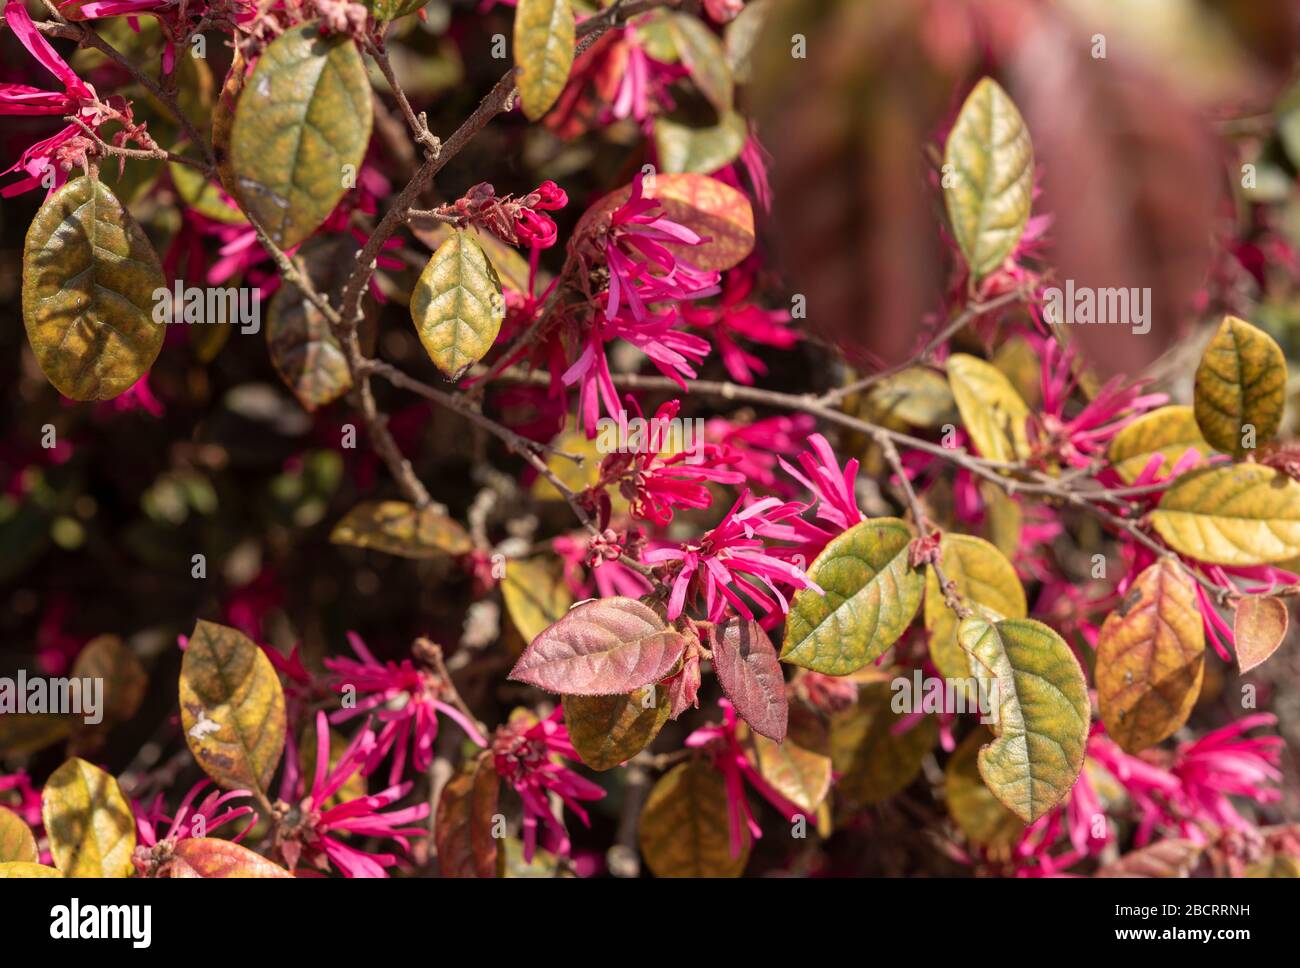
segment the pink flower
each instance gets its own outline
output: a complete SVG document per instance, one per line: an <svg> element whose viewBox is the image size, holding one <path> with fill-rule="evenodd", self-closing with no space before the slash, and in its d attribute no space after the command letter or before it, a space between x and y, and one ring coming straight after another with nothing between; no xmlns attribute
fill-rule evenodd
<svg viewBox="0 0 1300 968"><path fill-rule="evenodd" d="M168 817L164 811L163 794L159 794L148 808L136 807L137 846L132 858L133 865L142 876L157 876L166 867L177 844L186 839L208 837L217 828L245 816L251 817L247 825L231 840L237 844L258 821L251 805L227 807L229 802L253 796L250 791L243 789L225 792L213 789L196 808L193 801L212 781L204 779L192 787L182 801L174 817ZM167 824L166 832L159 835L163 824Z"/></svg>
<svg viewBox="0 0 1300 968"><path fill-rule="evenodd" d="M412 660L379 662L356 633L348 632L348 641L360 661L344 657L325 658L324 663L334 675L332 686L341 693L351 688L360 697L355 706L338 710L330 715L330 722L339 723L372 712L382 725L377 738L362 764L362 775L370 775L389 753L393 753L388 782L395 785L402 777L408 758L416 772L424 772L432 762L440 712L452 718L477 745L486 747L486 741L477 728L454 707L438 698L445 690L432 674L417 667Z"/></svg>
<svg viewBox="0 0 1300 968"><path fill-rule="evenodd" d="M809 588L824 593L799 567L777 556L792 550L766 548L761 537L789 541L796 537L791 525L781 523L796 518L807 506L793 502L783 503L775 498L763 498L745 507L750 492L746 489L717 527L706 533L698 543L648 550L641 559L648 563L681 562L673 577L668 609L669 620L680 616L691 601L702 593L708 620L721 621L729 604L744 617L752 618L751 601L768 617L789 611L787 598L775 587L781 583L797 589Z"/></svg>
<svg viewBox="0 0 1300 968"><path fill-rule="evenodd" d="M735 18L743 8L744 4L743 0L704 0L704 7L710 19L720 23L725 23Z"/></svg>
<svg viewBox="0 0 1300 968"><path fill-rule="evenodd" d="M1166 394L1141 394L1142 383L1125 384L1122 377L1116 377L1103 386L1077 414L1067 420L1064 416L1065 407L1077 385L1076 364L1077 353L1071 348L1062 349L1054 340L1049 339L1042 342L1042 406L1037 418L1030 421L1030 430L1037 435L1037 447L1041 456L1049 457L1075 467L1088 467L1098 455L1104 454L1107 444L1121 430L1145 411L1168 401Z"/></svg>
<svg viewBox="0 0 1300 968"><path fill-rule="evenodd" d="M756 376L765 375L768 371L762 360L745 350L738 339L787 350L800 341L801 333L788 327L790 316L786 310L764 310L745 301L753 288L754 276L737 270L728 273L724 281L721 299L717 306L691 305L681 307L681 315L688 325L708 332L731 378L740 383L752 386Z"/></svg>
<svg viewBox="0 0 1300 968"><path fill-rule="evenodd" d="M9 0L5 7L5 19L16 37L32 56L64 86L63 92L52 92L17 83L0 83L0 115L46 115L60 117L74 115L93 128L99 120L98 101L94 89L81 80L36 29L21 0ZM0 196L11 197L39 186L49 172L51 192L67 181L67 170L77 155L83 154L87 142L81 129L71 123L52 136L27 148L16 164L0 174L21 171L27 176L0 189Z"/></svg>
<svg viewBox="0 0 1300 968"><path fill-rule="evenodd" d="M830 525L829 530L799 517L793 525L799 536L801 554L810 559L819 554L832 539L865 518L857 505L855 490L859 461L850 458L841 470L836 456L825 437L815 433L807 438L812 450L800 453L797 458L802 473L782 458L779 465L816 498L815 518Z"/></svg>
<svg viewBox="0 0 1300 968"><path fill-rule="evenodd" d="M591 822L579 801L603 799L605 791L567 767L563 761L578 759L563 722L562 711L557 708L549 717L531 724L523 718L498 728L491 745L497 775L514 788L524 804L523 835L525 861L531 861L538 843L539 823L543 847L560 856L569 854L570 842L563 821L551 811L548 795L552 792L589 827Z"/></svg>
<svg viewBox="0 0 1300 968"><path fill-rule="evenodd" d="M712 752L714 765L723 773L727 794L730 847L731 857L739 857L744 847L744 827L748 828L750 835L755 839L761 838L762 832L749 806L743 787L747 783L789 821L805 815L805 811L785 798L767 783L749 761L737 737L738 717L732 704L724 698L718 700L723 712L723 722L719 725L709 725L696 730L687 737L685 745L690 748L708 749Z"/></svg>
<svg viewBox="0 0 1300 968"><path fill-rule="evenodd" d="M410 847L407 838L427 833L422 828L402 826L428 817L429 803L383 812L410 792L412 782L391 786L375 795L361 796L331 807L327 805L372 755L377 741L367 724L341 754L335 767L330 767L330 736L326 713L319 711L316 717L316 757L314 774L309 784L302 774L297 748L291 733L287 738L284 773L282 779L276 837L276 845L290 868L296 868L301 858L321 870L328 870L331 864L347 877L387 877L387 869L399 861L395 854L365 852L340 838L350 836L393 839L405 850Z"/></svg>
<svg viewBox="0 0 1300 968"><path fill-rule="evenodd" d="M738 424L727 418L719 417L710 419L705 426L706 438L716 442L732 455L732 467L756 487L774 491L787 498L794 496L797 488L775 474L778 462L782 456L794 457L805 444L815 425L814 417L804 414L775 416L754 421L747 424Z"/></svg>
<svg viewBox="0 0 1300 968"><path fill-rule="evenodd" d="M719 273L702 271L677 256L663 244L699 246L704 240L692 230L668 218L659 200L643 195L643 175L639 171L632 184L629 198L611 214L603 245L604 262L610 272L604 318L612 321L625 303L635 321L645 321L647 302L670 302L703 298L718 292Z"/></svg>
<svg viewBox="0 0 1300 968"><path fill-rule="evenodd" d="M1277 802L1282 796L1276 785L1280 780L1279 760L1284 741L1279 735L1243 739L1243 734L1256 727L1276 725L1277 717L1267 712L1248 716L1178 747L1171 771L1181 784L1182 804L1195 817L1226 830L1253 829L1254 825L1238 814L1228 796L1239 796L1261 804Z"/></svg>
<svg viewBox="0 0 1300 968"><path fill-rule="evenodd" d="M35 788L24 771L8 775L0 775L0 804L16 813L29 826L39 833L42 823L42 800L40 791Z"/></svg>

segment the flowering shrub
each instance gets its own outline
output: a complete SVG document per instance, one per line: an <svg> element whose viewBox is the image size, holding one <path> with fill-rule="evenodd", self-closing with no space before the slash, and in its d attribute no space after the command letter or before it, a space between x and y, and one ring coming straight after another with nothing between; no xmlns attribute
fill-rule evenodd
<svg viewBox="0 0 1300 968"><path fill-rule="evenodd" d="M0 448L0 567L7 637L28 644L0 668L0 877L168 877L873 874L1296 876L1300 859L1289 754L1300 748L1288 603L1300 592L1300 459L1295 428L1300 87L1289 81L1293 12L1181 3L1185 47L1142 20L1060 3L911 0L890 5L762 0L282 0L5 0L5 272L0 297L19 300L28 345L5 344L9 430Z"/></svg>

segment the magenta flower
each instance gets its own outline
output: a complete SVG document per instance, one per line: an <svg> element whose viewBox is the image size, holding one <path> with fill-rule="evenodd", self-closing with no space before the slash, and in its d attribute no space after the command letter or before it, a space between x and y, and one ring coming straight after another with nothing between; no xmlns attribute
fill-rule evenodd
<svg viewBox="0 0 1300 968"><path fill-rule="evenodd" d="M808 414L770 416L747 424L738 424L727 418L717 417L709 419L705 426L706 438L717 443L732 455L731 466L755 487L776 492L787 498L793 497L797 489L774 472L782 456L794 457L806 443L815 426L815 419Z"/></svg>
<svg viewBox="0 0 1300 968"><path fill-rule="evenodd" d="M719 273L702 271L676 256L663 243L691 246L700 245L704 240L692 230L668 218L659 200L643 195L643 174L639 172L632 182L629 198L611 214L603 245L604 262L610 272L604 318L612 321L625 303L635 321L644 321L647 315L646 303L705 298L718 292Z"/></svg>
<svg viewBox="0 0 1300 968"><path fill-rule="evenodd" d="M795 530L791 525L781 523L797 518L807 505L765 497L745 507L750 492L746 489L720 523L694 544L652 549L641 556L646 563L681 562L671 579L672 589L668 605L669 620L680 616L691 601L702 593L708 620L716 622L723 618L728 604L744 617L755 618L749 603L757 605L766 617L787 612L789 603L776 584L788 585L796 589L810 588L824 593L801 569L778 555L792 553L792 549L767 548L761 539L795 540Z"/></svg>
<svg viewBox="0 0 1300 968"><path fill-rule="evenodd" d="M21 770L16 773L7 775L0 775L0 804L13 811L30 827L39 832L42 824L42 801L41 792L33 786L28 775Z"/></svg>
<svg viewBox="0 0 1300 968"><path fill-rule="evenodd" d="M589 817L579 801L603 799L606 791L568 768L563 761L578 759L563 722L562 711L557 708L549 717L531 724L526 718L517 719L498 729L491 744L497 775L514 788L524 804L523 837L525 862L531 861L537 846L540 832L542 846L556 855L568 856L570 843L562 818L552 813L548 797L552 792L589 827Z"/></svg>
<svg viewBox="0 0 1300 968"><path fill-rule="evenodd" d="M1076 352L1071 348L1062 349L1053 339L1043 340L1041 380L1043 401L1040 413L1030 423L1030 432L1037 435L1037 449L1041 455L1074 467L1087 467L1104 452L1110 440L1121 430L1144 412L1168 401L1166 394L1142 394L1142 383L1125 384L1122 377L1116 377L1103 386L1077 414L1067 420L1064 415L1065 407L1077 385Z"/></svg>
<svg viewBox="0 0 1300 968"><path fill-rule="evenodd" d="M326 658L323 663L334 675L331 686L341 693L350 688L360 697L354 706L335 711L329 718L332 723L345 722L359 715L373 713L382 726L375 742L362 762L362 775L370 775L389 753L393 753L388 779L389 785L399 783L409 758L415 771L424 772L432 761L438 730L438 714L442 713L455 721L477 745L486 747L486 741L476 726L451 705L440 700L444 688L431 673L417 667L412 660L379 662L356 633L348 632L348 641L359 660L343 657Z"/></svg>
<svg viewBox="0 0 1300 968"><path fill-rule="evenodd" d="M135 815L138 843L131 860L140 876L157 876L166 867L177 844L186 839L208 837L217 828L245 816L252 818L231 841L238 843L258 821L253 807L247 804L236 807L225 806L233 801L252 797L251 791L241 789L227 792L212 789L197 807L193 805L196 798L212 781L204 779L192 787L182 801L173 818L164 813L163 793L159 793L152 804L145 809L136 804ZM165 833L161 833L164 824L168 825Z"/></svg>
<svg viewBox="0 0 1300 968"><path fill-rule="evenodd" d="M790 315L787 310L765 310L746 302L754 284L753 274L738 270L728 273L724 280L721 298L717 306L691 305L681 307L681 315L688 325L708 332L731 378L740 383L752 386L757 376L767 375L767 368L761 359L744 349L739 340L790 350L800 339L802 335L789 327Z"/></svg>
<svg viewBox="0 0 1300 968"><path fill-rule="evenodd" d="M865 518L857 505L855 489L859 462L855 459L848 460L842 470L828 440L818 432L807 437L812 450L800 453L797 458L802 473L782 458L779 462L781 467L811 493L816 500L815 518L831 526L828 530L802 518L796 518L794 525L801 543L800 552L808 559L814 558L835 537Z"/></svg>
<svg viewBox="0 0 1300 968"><path fill-rule="evenodd" d="M75 116L92 128L96 127L100 116L97 97L94 89L80 79L37 30L26 10L22 0L9 0L5 7L4 17L15 36L33 57L63 85L63 92L52 92L17 83L0 83L0 115L45 115L58 117ZM50 192L59 187L67 180L67 170L78 156L83 156L88 142L80 127L70 124L54 135L27 148L16 163L0 175L18 171L26 174L25 178L0 188L0 196L11 197L40 186L48 171L52 177Z"/></svg>
<svg viewBox="0 0 1300 968"><path fill-rule="evenodd" d="M698 728L685 739L686 747L710 750L714 764L723 774L726 786L731 857L739 857L744 847L744 828L748 828L750 835L755 839L761 838L762 832L749 806L744 788L747 783L789 821L805 815L805 811L785 798L769 785L749 761L737 737L738 717L732 704L724 698L718 700L723 712L723 723Z"/></svg>
<svg viewBox="0 0 1300 968"><path fill-rule="evenodd" d="M316 757L314 774L309 783L302 774L297 747L291 734L287 738L276 830L276 845L291 870L302 860L325 872L332 865L347 877L388 877L386 869L399 862L396 854L365 852L342 838L369 837L394 840L404 850L410 849L408 838L427 833L420 827L402 826L428 817L429 803L383 811L406 796L414 785L410 782L391 786L377 794L358 797L334 806L327 805L372 755L377 740L368 725L362 729L338 758L337 765L330 767L330 736L326 713L319 711L316 718Z"/></svg>
<svg viewBox="0 0 1300 968"><path fill-rule="evenodd" d="M1248 716L1178 747L1171 771L1181 784L1181 804L1194 817L1224 830L1250 830L1254 826L1236 811L1228 796L1239 796L1261 804L1278 802L1282 796L1276 785L1280 780L1279 759L1284 740L1277 735L1243 739L1243 734L1256 727L1276 724L1278 718L1268 712Z"/></svg>

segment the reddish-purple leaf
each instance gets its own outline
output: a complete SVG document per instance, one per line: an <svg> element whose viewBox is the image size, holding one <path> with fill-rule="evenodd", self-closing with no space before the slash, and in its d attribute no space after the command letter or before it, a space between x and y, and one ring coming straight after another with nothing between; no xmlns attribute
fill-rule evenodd
<svg viewBox="0 0 1300 968"><path fill-rule="evenodd" d="M715 627L712 638L713 661L715 672L724 692L735 708L738 716L745 720L754 731L779 743L783 741L787 731L788 709L784 678L775 648L762 627L755 621L731 618Z"/></svg>
<svg viewBox="0 0 1300 968"><path fill-rule="evenodd" d="M660 680L671 672L685 650L686 640L649 607L631 598L615 597L577 605L533 640L512 670L509 678L565 695L600 695L623 694Z"/></svg>
<svg viewBox="0 0 1300 968"><path fill-rule="evenodd" d="M698 708L698 691L701 684L701 656L696 640L690 639L683 657L682 668L670 679L666 680L664 684L667 690L670 706L669 717L675 720L689 708Z"/></svg>

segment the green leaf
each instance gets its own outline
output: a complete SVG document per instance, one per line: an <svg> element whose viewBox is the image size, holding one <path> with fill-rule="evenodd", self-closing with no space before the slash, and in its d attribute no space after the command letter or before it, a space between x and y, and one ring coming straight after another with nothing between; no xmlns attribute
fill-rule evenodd
<svg viewBox="0 0 1300 968"><path fill-rule="evenodd" d="M317 229L356 180L369 141L372 119L372 94L363 63L352 39L341 32L322 38L319 25L312 22L286 31L265 49L240 93L230 137L231 162L236 190L244 208L253 215L275 243L285 250L298 244Z"/></svg>
<svg viewBox="0 0 1300 968"><path fill-rule="evenodd" d="M956 585L957 594L970 606L975 606L987 619L1024 618L1027 614L1026 597L1013 565L994 545L977 537L949 532L943 536L941 543L941 566L947 578ZM953 679L967 679L970 674L967 656L957 638L958 618L946 604L944 593L934 569L927 569L924 621L929 634L929 653L941 676Z"/></svg>
<svg viewBox="0 0 1300 968"><path fill-rule="evenodd" d="M439 247L423 270L411 295L410 312L419 337L431 359L452 380L456 380L491 349L505 315L505 304L500 280L483 250L468 233L457 231Z"/></svg>
<svg viewBox="0 0 1300 968"><path fill-rule="evenodd" d="M1033 149L1023 118L1006 92L991 77L980 79L963 105L946 143L944 156L945 202L956 239L975 280L996 270L1014 250L1021 237L1030 212L1033 175Z"/></svg>
<svg viewBox="0 0 1300 968"><path fill-rule="evenodd" d="M39 859L39 853L33 833L24 821L14 812L4 807L0 807L0 863L20 862L37 863Z"/></svg>
<svg viewBox="0 0 1300 968"><path fill-rule="evenodd" d="M473 548L470 537L461 525L442 511L433 507L418 509L409 503L397 501L362 502L350 510L331 532L331 543L367 548L412 559L425 559L449 555L465 554Z"/></svg>
<svg viewBox="0 0 1300 968"><path fill-rule="evenodd" d="M474 240L484 252L504 287L522 294L527 293L530 270L528 260L515 249L488 232L480 232L475 228L470 230ZM433 222L423 219L413 219L411 223L412 232L426 245L435 251L458 231L444 222ZM550 278L543 270L539 269L538 277L539 289Z"/></svg>
<svg viewBox="0 0 1300 968"><path fill-rule="evenodd" d="M878 682L862 686L855 706L831 716L830 733L833 768L839 776L835 789L851 806L866 806L885 800L907 787L920 774L923 759L934 747L938 738L938 724L933 716L926 716L903 733L893 733L904 716L894 711L891 683Z"/></svg>
<svg viewBox="0 0 1300 968"><path fill-rule="evenodd" d="M741 824L742 847L737 857L731 854L726 785L720 771L707 761L693 760L674 767L654 785L642 810L639 825L640 849L651 871L658 877L740 877L747 862L751 843L748 827Z"/></svg>
<svg viewBox="0 0 1300 968"><path fill-rule="evenodd" d="M958 417L953 394L944 376L924 367L910 367L884 379L872 386L866 398L867 411L875 422L898 421L917 427L940 427L945 423L954 422Z"/></svg>
<svg viewBox="0 0 1300 968"><path fill-rule="evenodd" d="M559 96L567 81L573 64L575 44L575 19L569 0L518 0L514 27L513 46L521 104L526 117L534 122L543 116Z"/></svg>
<svg viewBox="0 0 1300 968"><path fill-rule="evenodd" d="M243 213L223 197L218 182L209 180L202 172L188 165L171 162L169 168L172 181L182 202L203 215L225 224L246 225L247 219Z"/></svg>
<svg viewBox="0 0 1300 968"><path fill-rule="evenodd" d="M737 737L748 759L760 775L776 792L811 816L829 793L832 776L831 744L828 732L820 717L805 706L797 704L791 708L787 736L779 743L750 729L743 723L738 725Z"/></svg>
<svg viewBox="0 0 1300 968"><path fill-rule="evenodd" d="M1254 464L1198 469L1180 476L1162 497L1149 522L1169 546L1181 554L1207 563L1243 566L1281 562L1300 555L1300 484L1274 469Z"/></svg>
<svg viewBox="0 0 1300 968"><path fill-rule="evenodd" d="M271 360L280 377L309 412L340 398L351 389L353 381L343 348L333 334L330 323L293 282L285 280L272 298L268 308L266 334Z"/></svg>
<svg viewBox="0 0 1300 968"><path fill-rule="evenodd" d="M1213 451L1202 435L1191 406L1171 405L1162 407L1141 416L1126 426L1112 439L1107 455L1114 469L1126 483L1133 483L1154 455L1158 453L1164 457L1158 473L1166 476L1177 461L1190 449L1207 456Z"/></svg>
<svg viewBox="0 0 1300 968"><path fill-rule="evenodd" d="M395 20L403 16L417 12L428 4L429 0L364 0L367 6L372 10L377 21L384 22Z"/></svg>
<svg viewBox="0 0 1300 968"><path fill-rule="evenodd" d="M958 353L951 356L946 364L950 386L965 428L980 455L994 461L1013 462L1028 455L1030 450L1026 430L1029 409L1005 375L994 366L976 357Z"/></svg>
<svg viewBox="0 0 1300 968"><path fill-rule="evenodd" d="M1025 830L1025 825L1019 817L1000 802L988 788L979 773L977 762L979 749L993 738L986 728L980 727L968 735L954 751L945 768L944 796L948 811L968 841L982 847L1005 850L1017 842Z"/></svg>
<svg viewBox="0 0 1300 968"><path fill-rule="evenodd" d="M286 719L284 694L277 674L263 651L237 630L202 620L197 623L183 657L179 688L182 726L188 744L200 766L219 784L227 789L244 788L265 793L280 760L285 741Z"/></svg>
<svg viewBox="0 0 1300 968"><path fill-rule="evenodd" d="M866 519L832 540L808 569L808 576L826 592L824 596L811 588L797 591L788 616L781 657L784 661L830 675L847 675L878 657L902 635L920 607L924 584L923 574L908 564L908 547L914 536L907 524L896 518Z"/></svg>
<svg viewBox="0 0 1300 968"><path fill-rule="evenodd" d="M41 371L60 393L77 401L113 398L133 386L151 367L163 344L165 326L154 319L155 292L167 286L157 255L143 231L107 187L84 176L71 180L46 199L27 231L23 258L22 309L28 337Z"/></svg>
<svg viewBox="0 0 1300 968"><path fill-rule="evenodd" d="M682 123L665 116L658 116L654 122L654 134L656 149L662 170L667 173L691 172L709 174L733 162L739 155L748 136L747 122L738 112L726 112L716 124L701 127Z"/></svg>
<svg viewBox="0 0 1300 968"><path fill-rule="evenodd" d="M539 558L529 559L511 559L506 562L504 578L501 583L501 591L507 612L526 645L565 614L574 601L554 562L549 563Z"/></svg>
<svg viewBox="0 0 1300 968"><path fill-rule="evenodd" d="M42 819L49 841L51 855L57 868L66 877L120 878L128 876L132 870L131 858L136 844L135 822L130 806L113 777L88 762L74 757L64 762L48 779L42 794Z"/></svg>
<svg viewBox="0 0 1300 968"><path fill-rule="evenodd" d="M1110 737L1126 752L1137 753L1173 734L1186 720L1200 692L1204 666L1205 634L1194 581L1172 558L1163 557L1138 575L1118 608L1105 619L1097 644L1094 676L1101 718Z"/></svg>
<svg viewBox="0 0 1300 968"><path fill-rule="evenodd" d="M662 686L650 685L638 689L627 695L601 696L563 696L562 701L565 721L573 746L585 764L595 770L608 770L623 763L648 746L655 738L669 717L671 706L668 690Z"/></svg>
<svg viewBox="0 0 1300 968"><path fill-rule="evenodd" d="M697 17L686 13L675 13L671 18L677 49L695 84L721 115L730 111L733 105L733 80L722 44L710 28Z"/></svg>
<svg viewBox="0 0 1300 968"><path fill-rule="evenodd" d="M171 878L212 878L216 879L233 878L289 878L293 876L289 871L249 849L225 840L212 838L187 838L176 844L169 872Z"/></svg>
<svg viewBox="0 0 1300 968"><path fill-rule="evenodd" d="M970 673L977 678L994 680L996 721L992 726L996 739L978 753L979 774L996 797L1028 824L1040 818L1068 796L1082 769L1090 721L1090 705L1082 669L1067 643L1049 627L1031 619L1010 619L994 623L972 616L959 625L959 640L970 656Z"/></svg>
<svg viewBox="0 0 1300 968"><path fill-rule="evenodd" d="M1282 350L1270 336L1242 319L1227 315L1205 351L1196 372L1194 399L1195 418L1206 440L1217 449L1240 458L1259 445L1273 439L1280 425L1286 400L1287 366ZM1248 427L1254 427L1254 439L1249 447L1242 444Z"/></svg>
<svg viewBox="0 0 1300 968"><path fill-rule="evenodd" d="M726 57L735 81L742 84L748 83L752 72L753 55L764 25L768 17L773 0L750 0L724 29L724 42Z"/></svg>

